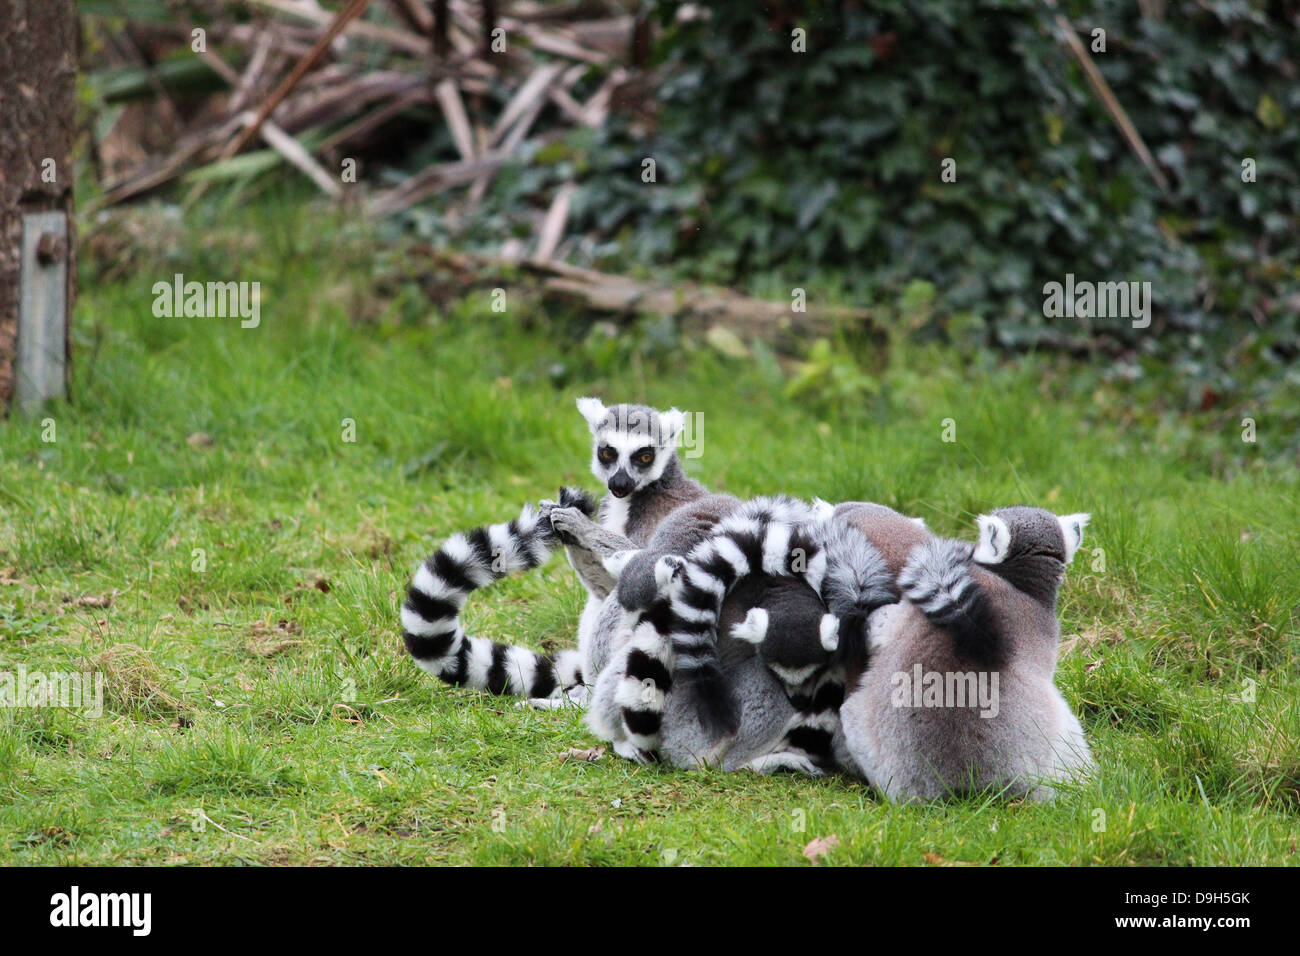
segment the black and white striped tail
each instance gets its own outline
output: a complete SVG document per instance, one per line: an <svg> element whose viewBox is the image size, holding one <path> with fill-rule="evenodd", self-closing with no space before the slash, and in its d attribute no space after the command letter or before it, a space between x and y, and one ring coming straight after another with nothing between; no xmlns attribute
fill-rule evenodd
<svg viewBox="0 0 1300 956"><path fill-rule="evenodd" d="M835 651L835 661L843 665L851 678L865 668L868 646L867 624L872 611L899 601L899 591L888 565L881 553L862 532L842 521L829 520L821 527L821 534L826 553L826 570L821 588L821 595L829 611L839 619L838 645Z"/></svg>
<svg viewBox="0 0 1300 956"><path fill-rule="evenodd" d="M816 590L825 571L825 556L816 542L799 524L816 518L813 509L803 502L785 498L765 498L752 500L720 523L715 534L692 549L685 559L674 555L661 558L655 569L661 597L634 622L626 672L618 692L624 732L634 745L650 755L658 751L667 692L675 686L694 697L692 709L706 731L719 738L736 733L740 716L723 677L717 646L717 623L724 598L734 584L749 573L804 574Z"/></svg>
<svg viewBox="0 0 1300 956"><path fill-rule="evenodd" d="M533 569L546 562L559 544L548 520L528 504L516 519L452 535L416 572L401 611L404 644L418 666L447 683L503 694L544 698L583 682L579 656L575 650L562 651L555 659L525 648L501 644L465 633L458 617L470 593L511 574ZM578 506L590 515L595 505L584 492L567 488L560 491L560 506Z"/></svg>
<svg viewBox="0 0 1300 956"><path fill-rule="evenodd" d="M821 620L819 630L820 646L826 653L823 665L812 673L788 674L769 660L769 668L785 683L788 696L795 709L780 740L767 755L755 759L750 765L763 772L785 769L816 773L835 765L833 741L840 724L839 712L849 681L865 668L867 653L867 622L873 610L898 601L898 591L884 557L860 531L842 522L827 520L813 530L825 552L826 562L820 592L829 612ZM765 629L755 626L753 635L744 635L763 651ZM766 614L751 612L757 624L765 624Z"/></svg>
<svg viewBox="0 0 1300 956"><path fill-rule="evenodd" d="M631 638L625 652L624 671L615 692L624 734L629 743L649 759L656 755L661 739L662 719L668 693L673 687L673 658L670 642L657 623L665 612L667 600L661 599L645 612L624 611L624 625L631 628Z"/></svg>
<svg viewBox="0 0 1300 956"><path fill-rule="evenodd" d="M781 740L774 750L779 753L804 755L815 768L824 769L834 766L833 738L840 725L839 711L845 696L845 674L843 665L832 664L798 688L788 690L788 696L796 712L790 719Z"/></svg>
<svg viewBox="0 0 1300 956"><path fill-rule="evenodd" d="M933 623L950 633L956 645L976 659L988 662L996 658L1000 650L1000 638L993 615L990 599L971 574L972 546L965 542L937 538L915 546L898 578L901 593Z"/></svg>

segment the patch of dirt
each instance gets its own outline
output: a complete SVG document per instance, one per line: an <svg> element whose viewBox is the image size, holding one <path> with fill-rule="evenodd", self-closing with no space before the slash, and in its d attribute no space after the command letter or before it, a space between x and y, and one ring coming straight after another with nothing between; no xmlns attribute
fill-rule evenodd
<svg viewBox="0 0 1300 956"><path fill-rule="evenodd" d="M274 625L259 620L250 625L247 632L244 648L250 655L262 658L271 658L305 642L293 636L301 633L301 626L296 622L281 619Z"/></svg>

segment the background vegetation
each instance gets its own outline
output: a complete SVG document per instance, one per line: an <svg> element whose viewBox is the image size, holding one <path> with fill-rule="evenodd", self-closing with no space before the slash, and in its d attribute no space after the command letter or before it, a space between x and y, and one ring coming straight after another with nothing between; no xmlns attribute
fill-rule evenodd
<svg viewBox="0 0 1300 956"><path fill-rule="evenodd" d="M513 297L507 314L492 313L487 290L446 309L377 277L373 235L301 201L285 200L186 222L164 256L136 255L129 274L85 285L79 307L75 400L49 409L58 439L43 442L41 422L13 420L0 430L0 669L95 670L106 676L106 713L98 721L51 709L0 709L0 862L807 864L801 850L816 837L839 837L825 863L1294 864L1300 796L1300 705L1295 616L1300 602L1300 504L1292 471L1267 461L1271 433L1243 452L1238 425L1198 411L1166 421L1135 416L1123 383L1108 384L1061 358L1034 356L1008 366L987 355L965 366L939 347L897 332L889 365L849 400L830 387L834 372L794 400L782 393L809 370L769 360L728 358L648 323L620 335ZM1096 778L1050 807L968 801L926 809L892 808L853 780L666 771L605 756L591 763L564 756L597 744L574 713L539 713L433 682L402 652L395 614L411 569L448 531L494 520L570 481L589 486L587 432L571 402L586 393L704 411L703 456L687 464L708 485L742 495L775 492L877 500L924 517L940 532L970 537L976 512L1017 500L1095 516L1063 592L1061 687L1082 718L1101 762ZM472 601L468 621L476 632L545 647L572 643L583 592L560 558L537 574L508 581ZM231 273L275 275L258 329L241 329L237 319L155 319L151 283L176 271ZM946 417L957 421L957 442L939 440ZM356 421L356 443L342 440L345 418ZM194 548L205 549L206 571L194 571Z"/></svg>
<svg viewBox="0 0 1300 956"><path fill-rule="evenodd" d="M98 720L55 709L0 708L0 863L436 863L805 864L808 843L835 834L828 864L1295 864L1300 795L1300 487L1300 328L1297 6L1293 0L1059 4L1081 39L1104 27L1108 52L1091 55L1170 180L1166 194L1116 131L1042 5L1020 0L741 3L724 0L700 8L663 1L652 70L634 71L603 128L572 131L548 108L479 203L445 193L379 222L315 198L273 150L260 148L192 171L149 203L82 217L72 399L0 427L0 670L93 671L106 679L106 713ZM1097 775L1047 807L968 800L927 808L893 808L855 780L675 772L600 755L577 713L531 711L430 680L403 653L396 614L412 568L451 531L501 519L568 482L590 487L588 434L572 403L584 393L703 412L703 452L687 469L715 490L878 500L969 539L976 513L1018 501L1094 517L1062 593L1061 684L1100 760ZM669 314L623 320L555 306L517 271L490 280L458 271L458 253L529 246L559 186L578 184L561 250L569 262L669 281L704 279L784 302L800 286L814 303L866 306L887 335L880 343L835 329L788 354L725 330L686 330ZM93 171L169 140L156 117L198 118L227 87L188 47L188 25L210 15L259 24L259 10L222 0L85 0L85 146L79 204L104 198ZM471 631L547 649L572 644L584 594L562 560L476 596L467 613ZM360 155L368 191L459 156L442 115L426 101L394 115L381 150ZM1043 319L1042 286L1071 272L1081 279L1152 281L1155 323ZM154 317L152 285L174 276L261 282L262 323ZM496 75L472 100L476 118L497 116L517 91ZM353 37L345 65L360 72L391 66L391 51ZM621 64L594 65L570 92L586 103ZM233 63L248 51L213 31L214 49ZM390 6L371 3L369 22L394 28ZM339 123L299 134L313 151ZM957 183L939 181L942 158L957 159ZM807 30L807 53L791 52L793 29ZM1258 182L1241 181L1245 157L1256 160ZM644 158L656 159L657 182L640 179ZM509 307L490 308L499 282Z"/></svg>

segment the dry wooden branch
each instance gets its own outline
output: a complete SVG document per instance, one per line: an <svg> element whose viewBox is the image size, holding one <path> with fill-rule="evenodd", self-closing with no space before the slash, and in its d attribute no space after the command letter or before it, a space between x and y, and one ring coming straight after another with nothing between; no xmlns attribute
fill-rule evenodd
<svg viewBox="0 0 1300 956"><path fill-rule="evenodd" d="M270 30L258 33L256 45L242 76L237 81L229 106L232 112L242 111L256 89L265 70L273 42Z"/></svg>
<svg viewBox="0 0 1300 956"><path fill-rule="evenodd" d="M539 233L536 256L541 260L551 260L564 234L564 229L569 216L572 199L577 190L577 185L569 181L556 194L549 208Z"/></svg>
<svg viewBox="0 0 1300 956"><path fill-rule="evenodd" d="M435 95L444 115L453 140L464 161L471 161L475 158L474 137L456 82L445 78L435 87Z"/></svg>
<svg viewBox="0 0 1300 956"><path fill-rule="evenodd" d="M596 65L606 65L610 59L606 54L586 48L570 35L557 29L543 29L527 24L520 24L519 29L535 48L555 55Z"/></svg>
<svg viewBox="0 0 1300 956"><path fill-rule="evenodd" d="M361 21L350 23L345 31L345 35L371 40L416 56L425 56L428 51L428 41L407 32L392 29ZM320 25L325 25L331 21L332 15L325 11L310 8L288 0L248 0L248 2Z"/></svg>
<svg viewBox="0 0 1300 956"><path fill-rule="evenodd" d="M361 14L369 4L369 0L348 0L347 5L340 9L307 56L303 58L258 110L253 121L222 151L221 159L227 159L237 154L258 132L272 112L294 88L307 72L313 68L334 40L350 22Z"/></svg>
<svg viewBox="0 0 1300 956"><path fill-rule="evenodd" d="M551 84L563 70L563 64L547 63L537 67L511 99L493 126L490 141L492 145L499 144L510 130L531 110L535 107Z"/></svg>
<svg viewBox="0 0 1300 956"><path fill-rule="evenodd" d="M387 216L407 208L443 190L468 183L484 172L495 169L509 157L503 152L483 154L472 161L444 164L430 167L410 177L402 184L372 198L366 205L366 212L372 216Z"/></svg>
<svg viewBox="0 0 1300 956"><path fill-rule="evenodd" d="M152 158L106 188L102 196L88 205L86 210L91 212L120 202L156 188L172 180L184 172L187 167L206 152L211 154L219 144L226 142L238 126L239 117L233 117L224 122L183 138L178 147L171 155L159 158Z"/></svg>
<svg viewBox="0 0 1300 956"><path fill-rule="evenodd" d="M1054 16L1057 27L1070 50L1082 67L1089 83L1113 119L1129 146L1148 170L1162 192L1168 192L1169 187L1167 179L1150 152L1141 136L1083 45L1074 29L1064 15L1057 12ZM1055 9L1055 0L1047 0L1049 6Z"/></svg>
<svg viewBox="0 0 1300 956"><path fill-rule="evenodd" d="M807 312L793 312L789 303L755 299L730 290L697 285L646 282L534 257L521 264L525 271L541 278L543 296L557 303L618 316L653 315L674 315L684 326L705 330L719 324L743 337L752 336L782 347L804 347L811 338L831 334L836 328L847 328L862 333L882 347L888 339L883 328L874 322L870 310L854 307L809 305Z"/></svg>
<svg viewBox="0 0 1300 956"><path fill-rule="evenodd" d="M433 18L426 6L421 3L410 0L388 0L390 6L409 29L422 36L428 36L433 24Z"/></svg>
<svg viewBox="0 0 1300 956"><path fill-rule="evenodd" d="M341 198L343 193L341 184L332 177L318 164L301 144L271 121L263 119L260 132L262 138L291 164L302 171L328 195L334 198ZM243 118L250 123L255 122L255 116L251 113L246 113Z"/></svg>
<svg viewBox="0 0 1300 956"><path fill-rule="evenodd" d="M318 148L319 153L326 154L341 146L361 139L371 132L411 107L434 102L433 98L425 88L416 88L396 97L380 108L366 113L329 136Z"/></svg>

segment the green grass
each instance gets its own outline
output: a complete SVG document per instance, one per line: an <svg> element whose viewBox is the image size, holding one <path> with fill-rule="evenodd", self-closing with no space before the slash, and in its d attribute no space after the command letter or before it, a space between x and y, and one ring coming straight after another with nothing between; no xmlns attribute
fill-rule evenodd
<svg viewBox="0 0 1300 956"><path fill-rule="evenodd" d="M1293 864L1300 806L1300 700L1296 650L1300 579L1300 500L1294 470L1264 463L1280 451L1261 415L1259 447L1241 444L1237 410L1182 415L1178 404L1035 356L1006 364L898 342L876 393L852 402L781 398L782 372L770 362L743 363L664 338L659 324L617 337L577 330L520 293L504 315L490 312L490 289L443 309L371 278L376 251L366 234L290 205L219 224L193 221L183 244L107 286L84 280L77 310L75 400L49 409L57 440L45 443L40 420L0 424L0 671L100 669L107 684L102 718L43 708L0 708L0 863L807 864L800 851L815 836L839 836L827 863ZM572 400L585 393L704 412L703 455L687 467L709 486L742 495L776 492L876 500L925 517L937 531L971 537L975 513L1017 501L1095 516L1061 597L1064 652L1058 679L1094 744L1100 772L1049 807L974 800L929 808L890 807L857 781L641 768L609 755L593 763L565 761L565 750L596 744L574 713L540 713L434 683L405 659L395 619L409 571L448 532L503 518L567 482L590 486L586 431ZM471 629L535 646L571 644L584 595L559 558L537 574L505 582L470 602ZM262 327L242 330L237 320L153 318L151 284L177 271L190 278L262 281ZM110 607L80 606L79 598L115 594ZM941 442L941 420L952 417L958 441ZM350 417L357 441L340 437Z"/></svg>

